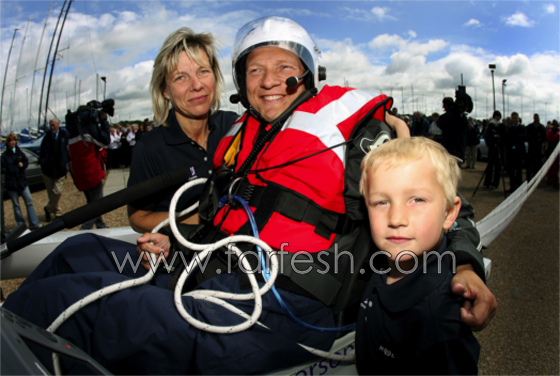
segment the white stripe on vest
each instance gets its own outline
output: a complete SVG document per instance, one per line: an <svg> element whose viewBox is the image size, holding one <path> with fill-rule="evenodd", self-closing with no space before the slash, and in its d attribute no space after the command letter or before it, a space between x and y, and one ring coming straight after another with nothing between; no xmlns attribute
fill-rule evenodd
<svg viewBox="0 0 560 376"><path fill-rule="evenodd" d="M337 100L333 101L322 108L316 114L298 111L296 110L284 125L283 130L287 128L299 130L319 138L322 143L328 148L346 141L338 128L338 124L346 120L354 114L361 108L378 95L373 93L361 90L353 90L346 93ZM331 149L338 157L345 167L345 162L344 158L346 145Z"/></svg>

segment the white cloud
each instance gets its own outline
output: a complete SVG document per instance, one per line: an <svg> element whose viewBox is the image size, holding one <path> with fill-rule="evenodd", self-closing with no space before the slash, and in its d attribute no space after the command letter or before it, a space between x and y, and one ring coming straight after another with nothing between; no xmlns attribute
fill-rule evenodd
<svg viewBox="0 0 560 376"><path fill-rule="evenodd" d="M469 27L481 27L481 22L476 19L471 19L466 23L465 22L464 26Z"/></svg>
<svg viewBox="0 0 560 376"><path fill-rule="evenodd" d="M391 74L408 71L416 67L425 65L427 55L444 49L449 44L445 41L440 39L434 40L430 40L426 43L421 43L405 39L397 35L382 34L376 37L367 45L379 54L385 50L391 48L394 52L390 55L391 63L386 69L387 73ZM408 35L416 36L416 33L411 31Z"/></svg>
<svg viewBox="0 0 560 376"><path fill-rule="evenodd" d="M530 27L534 26L535 22L531 20L524 14L520 12L518 12L508 17L504 17L503 19L506 24L510 26Z"/></svg>
<svg viewBox="0 0 560 376"><path fill-rule="evenodd" d="M556 13L555 12L556 8L554 4L544 4L544 9L545 13L550 14Z"/></svg>
<svg viewBox="0 0 560 376"><path fill-rule="evenodd" d="M380 21L389 20L396 20L396 18L392 16L389 15L388 12L391 9L384 7L373 7L370 12Z"/></svg>
<svg viewBox="0 0 560 376"><path fill-rule="evenodd" d="M391 46L400 47L404 46L408 41L397 35L382 34L374 38L373 40L369 42L369 47L374 50L382 50L387 48Z"/></svg>
<svg viewBox="0 0 560 376"><path fill-rule="evenodd" d="M397 18L388 14L391 8L381 7L375 7L368 11L360 9L354 8L345 7L341 9L349 14L346 18L350 19L368 22L381 22L386 20L395 21L397 20Z"/></svg>

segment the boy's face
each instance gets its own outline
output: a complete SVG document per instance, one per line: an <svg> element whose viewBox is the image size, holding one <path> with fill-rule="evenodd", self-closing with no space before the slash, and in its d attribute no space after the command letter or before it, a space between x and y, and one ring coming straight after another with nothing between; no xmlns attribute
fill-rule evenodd
<svg viewBox="0 0 560 376"><path fill-rule="evenodd" d="M401 166L388 168L388 162L382 163L375 171L369 170L367 195L366 199L373 239L379 249L390 253L393 261L401 251L411 251L417 255L421 255L425 251L429 251L438 245L443 235L443 230L449 229L453 224L460 208L460 199L456 197L454 206L448 210L446 208L444 192L436 177L436 171L428 157L424 157L420 160L407 163ZM411 259L411 256L405 255L399 259L403 261Z"/></svg>

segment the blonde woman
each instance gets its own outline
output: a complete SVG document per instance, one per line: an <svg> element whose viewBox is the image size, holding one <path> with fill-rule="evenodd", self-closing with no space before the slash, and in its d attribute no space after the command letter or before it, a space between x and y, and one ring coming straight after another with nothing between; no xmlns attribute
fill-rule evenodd
<svg viewBox="0 0 560 376"><path fill-rule="evenodd" d="M145 134L135 145L130 171L129 186L183 166L189 167L189 177L184 181L203 177L208 178L212 173L212 164L213 156L219 141L227 132L238 116L233 112L219 111L221 91L224 85L213 36L209 33L196 34L191 29L184 27L169 35L155 60L151 86L155 128L149 134ZM170 201L178 186L174 186L165 191L129 205L128 210L130 224L137 232L149 232L159 223L167 218ZM190 190L183 195L177 206L177 211L183 210L198 200L202 186ZM185 223L198 224L198 214L183 219Z"/></svg>

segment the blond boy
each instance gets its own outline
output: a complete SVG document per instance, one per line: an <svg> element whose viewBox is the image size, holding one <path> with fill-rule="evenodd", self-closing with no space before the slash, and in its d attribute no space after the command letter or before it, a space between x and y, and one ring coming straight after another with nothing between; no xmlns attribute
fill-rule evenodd
<svg viewBox="0 0 560 376"><path fill-rule="evenodd" d="M367 205L373 241L378 249L372 262L376 267L364 295L359 313L356 337L357 367L361 374L476 374L480 347L470 330L461 321L459 311L464 299L452 294L450 284L455 268L453 255L446 251L447 243L446 231L452 228L461 206L461 199L456 195L460 172L457 162L440 144L422 137L394 139L367 154L362 163L362 176L359 189Z"/></svg>

